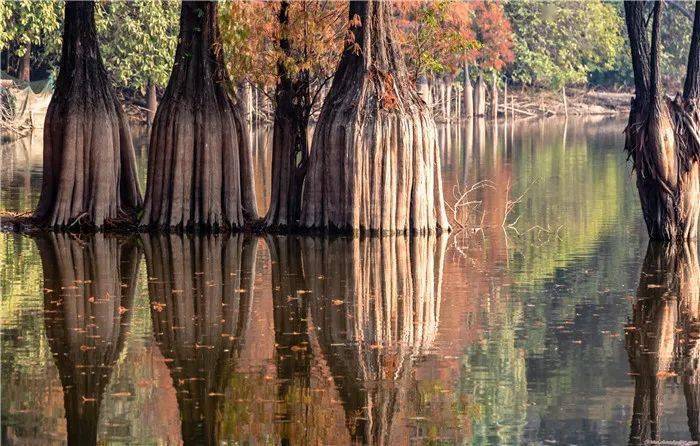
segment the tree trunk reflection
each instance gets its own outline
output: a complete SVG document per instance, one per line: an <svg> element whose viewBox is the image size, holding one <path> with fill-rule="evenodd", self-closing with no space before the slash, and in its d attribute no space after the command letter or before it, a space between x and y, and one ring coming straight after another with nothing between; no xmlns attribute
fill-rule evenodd
<svg viewBox="0 0 700 446"><path fill-rule="evenodd" d="M700 270L695 243L674 245L650 243L641 272L631 324L626 327L626 343L631 371L635 378L635 392L630 432L630 444L645 444L649 441L660 441L659 422L662 408L663 390L666 378L677 375L681 377L686 403L689 429L693 440L698 441L698 404L700 396L700 378L697 370L700 349L698 342L700 323Z"/></svg>
<svg viewBox="0 0 700 446"><path fill-rule="evenodd" d="M199 236L162 235L158 236L143 236L142 241L145 249L152 322L155 338L170 370L180 410L183 444L217 444L221 436L221 407L233 368L244 347L246 330L251 324L251 299L255 277L257 242L254 238L241 235Z"/></svg>
<svg viewBox="0 0 700 446"><path fill-rule="evenodd" d="M65 415L67 422L68 444L96 444L100 405L114 365L123 348L125 335L128 331L138 269L139 253L135 243L100 234L77 237L67 234L47 234L35 238L41 256L44 278L44 322L49 345L58 369L64 394Z"/></svg>

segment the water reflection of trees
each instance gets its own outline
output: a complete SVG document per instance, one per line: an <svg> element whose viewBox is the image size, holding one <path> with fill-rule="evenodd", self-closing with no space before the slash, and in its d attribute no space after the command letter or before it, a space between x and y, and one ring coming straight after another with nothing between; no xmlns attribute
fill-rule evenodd
<svg viewBox="0 0 700 446"><path fill-rule="evenodd" d="M688 245L649 244L643 265L633 311L632 321L626 328L626 343L631 370L635 380L635 392L629 440L631 444L642 444L660 440L659 421L662 413L663 390L669 377L679 376L685 396L689 431L694 442L699 440L698 425L700 394L700 373L698 366L700 347L697 342L700 335L700 269L695 243Z"/></svg>
<svg viewBox="0 0 700 446"><path fill-rule="evenodd" d="M317 354L325 358L342 401L346 426L354 442L365 444L392 444L400 438L406 438L405 424L394 422L399 413L407 413L406 396L411 385L413 362L431 350L437 332L441 298L441 281L445 239L426 238L336 239L304 239L302 248L304 271L311 301L309 313L320 350Z"/></svg>
<svg viewBox="0 0 700 446"><path fill-rule="evenodd" d="M98 234L79 238L66 234L53 234L36 237L36 242L41 256L44 278L44 321L50 348L57 366L64 394L64 405L68 436L68 444L96 444L100 404L113 367L123 348L125 334L128 330L139 260L139 254L135 244L130 241L123 241L115 237Z"/></svg>
<svg viewBox="0 0 700 446"><path fill-rule="evenodd" d="M155 338L170 370L180 411L182 437L185 444L216 444L222 436L222 407L235 363L245 345L246 330L252 325L251 318L252 311L251 298L255 276L257 241L252 237L237 235L197 236L163 235L159 236L144 236L142 240L146 256L151 313Z"/></svg>

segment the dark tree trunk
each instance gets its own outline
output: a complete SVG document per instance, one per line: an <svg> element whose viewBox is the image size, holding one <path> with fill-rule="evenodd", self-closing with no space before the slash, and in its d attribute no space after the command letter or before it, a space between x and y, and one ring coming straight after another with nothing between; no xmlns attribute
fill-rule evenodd
<svg viewBox="0 0 700 446"><path fill-rule="evenodd" d="M74 223L77 218L83 224L101 227L106 221L134 212L142 203L137 179L135 154L127 120L111 86L100 56L95 27L93 2L66 2L61 63L55 91L48 108L44 128L43 174L41 195L35 217L44 224L59 227Z"/></svg>
<svg viewBox="0 0 700 446"><path fill-rule="evenodd" d="M25 48L25 52L20 61L19 79L26 82L30 82L31 74L31 51L32 47L31 43L27 43Z"/></svg>
<svg viewBox="0 0 700 446"><path fill-rule="evenodd" d="M276 107L274 119L272 151L271 200L264 224L269 228L277 228L294 227L298 225L301 212L302 187L305 176L308 156L307 130L311 107L309 100L309 75L306 69L295 75L290 74L283 60L279 60L277 66L279 80L276 89ZM281 30L279 44L281 51L287 56L291 56L292 49L286 30L289 24L289 2L282 1L280 6L278 17Z"/></svg>
<svg viewBox="0 0 700 446"><path fill-rule="evenodd" d="M252 304L257 246L257 240L243 235L211 235L201 236L179 235L143 235L142 242L144 247L148 277L154 277L158 280L149 280L148 287L154 336L161 352L166 359L176 392L180 412L182 437L184 445L219 445L222 440L221 412L236 360L246 346L246 333L252 323Z"/></svg>
<svg viewBox="0 0 700 446"><path fill-rule="evenodd" d="M156 115L149 148L148 181L142 224L152 228L168 230L175 228L213 230L242 228L244 224L257 219L252 156L249 139L240 113L232 98L232 90L224 62L215 2L183 2L181 11L179 41L172 73Z"/></svg>
<svg viewBox="0 0 700 446"><path fill-rule="evenodd" d="M130 242L120 243L117 238L96 234L85 240L79 240L64 234L44 235L36 239L42 262L44 279L44 321L48 342L56 364L63 389L65 414L68 437L67 444L96 444L100 405L113 368L123 348L125 336L129 329L140 255L135 244Z"/></svg>
<svg viewBox="0 0 700 446"><path fill-rule="evenodd" d="M639 445L661 440L659 430L663 399L664 379L678 375L682 381L686 402L689 429L693 440L698 441L698 402L700 377L698 367L700 356L700 346L698 342L698 327L700 323L700 270L695 243L673 244L661 244L650 242L640 276L636 301L633 308L632 323L625 328L625 338L631 372L635 378L635 391L630 431L630 444Z"/></svg>
<svg viewBox="0 0 700 446"><path fill-rule="evenodd" d="M406 69L397 49L392 22L391 4L387 2L356 1L350 3L349 14L355 43L349 43L342 56L329 93L324 103L315 130L304 191L301 224L304 228L327 231L384 233L427 232L449 229L444 203L439 159L433 119L406 76Z"/></svg>
<svg viewBox="0 0 700 446"><path fill-rule="evenodd" d="M158 106L156 86L153 82L149 81L148 85L147 96L147 106L148 110L147 115L147 122L148 126L152 126L155 118L156 111Z"/></svg>
<svg viewBox="0 0 700 446"><path fill-rule="evenodd" d="M696 12L683 96L679 94L672 100L664 97L659 84L659 25L662 2L657 2L654 6L650 43L647 38L647 21L644 12L644 2L626 1L625 6L626 21L629 36L635 80L635 97L632 101L626 136L625 149L633 161L642 210L650 238L654 240L696 239L698 230L698 220L700 216L700 116L698 106L698 87L700 80L700 7L696 7Z"/></svg>

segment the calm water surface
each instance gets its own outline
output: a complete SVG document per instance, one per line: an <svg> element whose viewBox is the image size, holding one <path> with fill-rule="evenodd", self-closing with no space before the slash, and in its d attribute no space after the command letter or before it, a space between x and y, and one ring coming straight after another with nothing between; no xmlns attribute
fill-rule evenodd
<svg viewBox="0 0 700 446"><path fill-rule="evenodd" d="M698 438L700 383L696 362L699 269L695 247L673 251L647 246L633 182L622 150L624 121L617 119L533 121L495 128L490 124L439 128L445 192L451 203L476 183L455 214L461 223L482 228L440 237L371 239L228 236L93 236L0 234L2 378L2 442L6 444L417 444L637 444L653 439L687 441ZM20 211L30 210L38 199L41 171L41 137L2 143L2 209ZM259 205L262 211L269 199L269 132L259 131L254 134ZM145 172L147 131L135 128L140 171Z"/></svg>

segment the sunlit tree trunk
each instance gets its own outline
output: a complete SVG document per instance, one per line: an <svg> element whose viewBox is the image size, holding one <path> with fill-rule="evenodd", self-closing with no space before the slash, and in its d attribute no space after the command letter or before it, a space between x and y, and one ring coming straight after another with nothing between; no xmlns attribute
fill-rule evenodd
<svg viewBox="0 0 700 446"><path fill-rule="evenodd" d="M492 79L491 100L491 109L492 119L497 119L498 113L498 87L497 80L498 78L496 73L494 70Z"/></svg>
<svg viewBox="0 0 700 446"><path fill-rule="evenodd" d="M149 149L148 180L142 224L153 229L200 229L210 231L241 228L246 224L257 219L253 172L253 162L249 138L240 112L232 98L232 89L224 62L223 47L219 31L216 2L182 2L179 39L172 73L155 118Z"/></svg>
<svg viewBox="0 0 700 446"><path fill-rule="evenodd" d="M633 162L637 177L637 184L643 213L650 238L656 240L696 239L700 212L700 117L698 104L700 88L700 8L696 7L694 24L684 91L671 100L664 97L659 81L659 26L662 3L658 2L654 5L650 44L647 38L647 23L643 2L625 2L626 20L631 50L635 82L635 96L632 101L626 136L625 148Z"/></svg>
<svg viewBox="0 0 700 446"><path fill-rule="evenodd" d="M45 120L43 170L41 196L34 216L43 224L56 227L64 227L79 220L81 224L102 227L107 221L134 214L141 204L141 196L137 180L135 155L127 120L111 86L100 56L95 24L93 2L66 2L61 63L55 91L48 108Z"/></svg>
<svg viewBox="0 0 700 446"><path fill-rule="evenodd" d="M469 74L469 66L465 63L463 68L464 72L463 89L463 101L464 117L468 119L473 118L474 114L474 90Z"/></svg>
<svg viewBox="0 0 700 446"><path fill-rule="evenodd" d="M479 75L474 91L474 101L475 117L484 117L486 112L486 86L482 75Z"/></svg>
<svg viewBox="0 0 700 446"><path fill-rule="evenodd" d="M349 14L354 41L348 44L343 54L317 124L313 140L308 174L304 188L302 222L303 228L327 231L386 233L427 232L449 229L444 203L440 165L435 136L435 123L407 77L405 65L398 52L392 21L391 3L358 1L350 3Z"/></svg>

